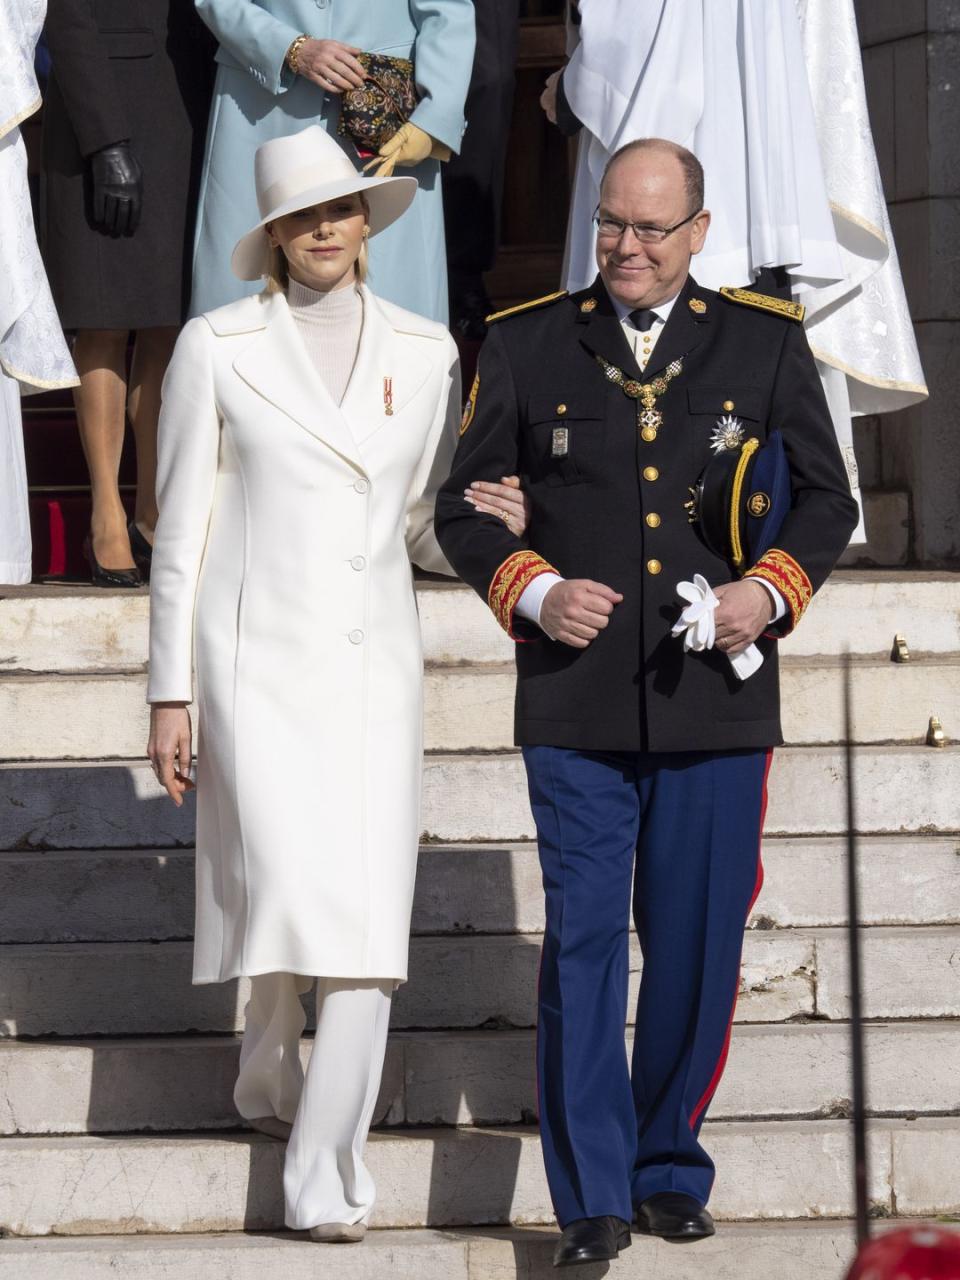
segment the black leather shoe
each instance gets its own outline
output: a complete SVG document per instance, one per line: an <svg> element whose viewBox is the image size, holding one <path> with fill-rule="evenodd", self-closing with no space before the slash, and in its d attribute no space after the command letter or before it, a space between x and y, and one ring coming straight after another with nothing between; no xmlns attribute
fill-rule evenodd
<svg viewBox="0 0 960 1280"><path fill-rule="evenodd" d="M92 538L89 534L83 544L83 553L90 567L92 585L104 588L139 588L144 584L139 570L135 567L131 569L113 569L105 568L99 564L93 551Z"/></svg>
<svg viewBox="0 0 960 1280"><path fill-rule="evenodd" d="M132 554L136 565L144 581L149 583L153 548L151 544L141 532L135 521L131 521L128 526L128 534L130 541Z"/></svg>
<svg viewBox="0 0 960 1280"><path fill-rule="evenodd" d="M653 1195L641 1203L637 1211L637 1229L639 1233L657 1236L672 1243L694 1242L715 1235L715 1227L711 1214L691 1196L677 1192L665 1192Z"/></svg>
<svg viewBox="0 0 960 1280"><path fill-rule="evenodd" d="M565 1227L554 1254L553 1265L558 1268L616 1259L621 1251L631 1244L629 1223L615 1216L576 1219Z"/></svg>

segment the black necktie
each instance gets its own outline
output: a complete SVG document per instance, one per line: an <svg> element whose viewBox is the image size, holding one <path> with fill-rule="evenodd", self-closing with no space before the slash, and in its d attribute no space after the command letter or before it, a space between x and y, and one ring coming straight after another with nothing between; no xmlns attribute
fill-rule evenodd
<svg viewBox="0 0 960 1280"><path fill-rule="evenodd" d="M641 308L631 312L629 317L633 325L638 331L643 333L651 330L655 321L659 318L656 312L651 309Z"/></svg>

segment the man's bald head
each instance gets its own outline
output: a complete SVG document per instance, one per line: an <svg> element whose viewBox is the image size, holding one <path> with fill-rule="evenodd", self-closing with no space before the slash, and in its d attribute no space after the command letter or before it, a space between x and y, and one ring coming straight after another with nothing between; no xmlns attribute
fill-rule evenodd
<svg viewBox="0 0 960 1280"><path fill-rule="evenodd" d="M652 138L631 142L612 155L602 178L598 215L597 262L606 289L617 301L631 309L654 307L677 296L688 277L691 257L702 249L711 217L703 207L704 176L700 163L690 151L668 140Z"/></svg>
<svg viewBox="0 0 960 1280"><path fill-rule="evenodd" d="M690 213L703 208L705 180L702 165L693 152L667 139L655 138L643 138L629 142L617 150L607 162L601 180L601 193L608 175L615 165L630 158L645 159L650 163L643 168L657 173L668 183L671 179L671 159L679 167Z"/></svg>

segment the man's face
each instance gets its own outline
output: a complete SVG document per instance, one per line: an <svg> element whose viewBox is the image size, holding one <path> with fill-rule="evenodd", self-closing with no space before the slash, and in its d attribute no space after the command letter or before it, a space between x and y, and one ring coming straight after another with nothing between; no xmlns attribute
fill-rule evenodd
<svg viewBox="0 0 960 1280"><path fill-rule="evenodd" d="M612 297L632 309L655 306L677 295L688 275L691 256L701 251L711 216L705 210L659 243L641 243L628 224L620 237L597 236L597 263L604 283ZM686 192L682 167L674 155L653 151L635 151L618 160L607 174L600 195L600 215L620 222L669 228L694 213Z"/></svg>

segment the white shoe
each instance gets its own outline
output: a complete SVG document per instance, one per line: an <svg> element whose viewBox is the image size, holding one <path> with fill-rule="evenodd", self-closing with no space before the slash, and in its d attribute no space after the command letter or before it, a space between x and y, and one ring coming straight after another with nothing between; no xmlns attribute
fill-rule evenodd
<svg viewBox="0 0 960 1280"><path fill-rule="evenodd" d="M309 1233L311 1240L324 1243L359 1243L364 1239L367 1228L364 1222L354 1224L336 1223L320 1224L309 1229Z"/></svg>
<svg viewBox="0 0 960 1280"><path fill-rule="evenodd" d="M274 1116L265 1116L246 1120L249 1127L268 1136L285 1142L289 1140L293 1125Z"/></svg>

